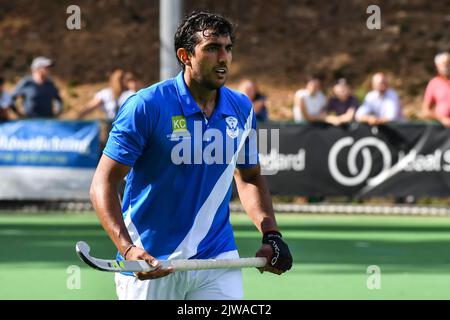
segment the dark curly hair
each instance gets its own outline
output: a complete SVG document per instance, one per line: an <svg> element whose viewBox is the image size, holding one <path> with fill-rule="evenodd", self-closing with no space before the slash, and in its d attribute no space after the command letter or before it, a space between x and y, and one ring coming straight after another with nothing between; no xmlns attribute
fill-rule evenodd
<svg viewBox="0 0 450 320"><path fill-rule="evenodd" d="M224 17L220 15L205 11L194 11L183 19L178 26L177 30L174 37L175 55L179 48L183 48L193 55L195 46L202 40L197 36L197 32L202 32L206 38L205 31L211 31L213 36L229 36L233 44L235 38L234 29L234 25ZM185 66L180 60L177 55L178 61L184 70Z"/></svg>

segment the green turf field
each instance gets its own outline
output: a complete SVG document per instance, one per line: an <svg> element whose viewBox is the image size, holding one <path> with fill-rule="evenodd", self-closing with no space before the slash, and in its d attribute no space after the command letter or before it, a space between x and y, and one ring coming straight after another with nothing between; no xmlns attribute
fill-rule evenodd
<svg viewBox="0 0 450 320"><path fill-rule="evenodd" d="M450 299L450 218L336 216L278 215L278 221L293 253L295 265L289 273L281 276L266 273L262 275L255 269L245 269L244 274L245 299ZM82 264L75 253L74 245L79 239L88 242L92 248L92 255L103 258L112 258L116 252L92 213L74 214L65 213L40 215L10 214L3 212L0 216L0 299L115 299L113 275L92 270ZM241 256L253 256L260 243L260 237L245 215L233 215L232 220ZM381 289L367 289L368 275L366 271L369 265L378 265L381 270ZM67 289L67 283L71 278L69 266L81 266L80 289Z"/></svg>

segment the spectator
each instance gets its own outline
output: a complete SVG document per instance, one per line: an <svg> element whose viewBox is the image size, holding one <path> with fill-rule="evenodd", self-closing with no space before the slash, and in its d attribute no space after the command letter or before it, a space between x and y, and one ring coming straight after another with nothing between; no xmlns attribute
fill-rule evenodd
<svg viewBox="0 0 450 320"><path fill-rule="evenodd" d="M88 103L84 110L79 114L79 118L82 118L96 109L101 108L105 114L108 120L113 120L115 117L120 106L121 96L125 92L124 77L124 71L120 69L116 69L111 75L109 79L109 87L103 89L97 92L93 98Z"/></svg>
<svg viewBox="0 0 450 320"><path fill-rule="evenodd" d="M341 124L347 123L353 121L356 110L359 105L358 100L352 94L351 89L349 85L345 79L339 79L337 83L333 86L333 96L329 99L326 110L327 115L325 121L332 124L337 126Z"/></svg>
<svg viewBox="0 0 450 320"><path fill-rule="evenodd" d="M0 79L0 121L4 121L8 120L8 115L7 111L12 105L12 100L10 96L4 89L4 80L1 76Z"/></svg>
<svg viewBox="0 0 450 320"><path fill-rule="evenodd" d="M268 120L268 113L267 108L265 104L266 97L259 92L256 85L253 81L247 79L242 81L239 87L239 91L245 94L249 98L252 103L256 118L257 121L263 122Z"/></svg>
<svg viewBox="0 0 450 320"><path fill-rule="evenodd" d="M120 95L119 100L119 106L122 106L128 98L129 97L135 93L142 87L141 83L137 79L134 74L130 72L126 72L124 75L123 79L124 89L125 91Z"/></svg>
<svg viewBox="0 0 450 320"><path fill-rule="evenodd" d="M51 60L45 57L36 57L31 64L31 76L24 77L18 84L12 94L12 98L13 102L12 106L12 110L22 117L34 118L41 117L50 118L61 115L63 108L63 103L58 91L54 84L50 78L50 67L54 64ZM23 111L19 111L14 103L19 96L22 100L22 107Z"/></svg>
<svg viewBox="0 0 450 320"><path fill-rule="evenodd" d="M325 111L327 100L325 96L320 89L321 85L320 80L316 77L310 77L306 84L306 88L299 90L295 93L293 110L295 122L307 121L309 122L324 121L326 115Z"/></svg>
<svg viewBox="0 0 450 320"><path fill-rule="evenodd" d="M440 121L445 127L450 128L450 53L445 52L437 55L434 60L438 74L438 75L431 79L427 86L423 103L423 113L425 118L430 119L434 119Z"/></svg>
<svg viewBox="0 0 450 320"><path fill-rule="evenodd" d="M367 94L362 105L358 109L355 116L356 120L371 125L377 125L392 121L398 121L402 119L402 114L400 100L396 92L391 88L389 88L388 80L385 74L381 72L378 72L372 78L372 88L374 89Z"/></svg>
<svg viewBox="0 0 450 320"><path fill-rule="evenodd" d="M137 79L134 73L130 72L126 72L124 76L124 84L126 89L133 92L136 92L142 88L143 88L143 86L140 80Z"/></svg>

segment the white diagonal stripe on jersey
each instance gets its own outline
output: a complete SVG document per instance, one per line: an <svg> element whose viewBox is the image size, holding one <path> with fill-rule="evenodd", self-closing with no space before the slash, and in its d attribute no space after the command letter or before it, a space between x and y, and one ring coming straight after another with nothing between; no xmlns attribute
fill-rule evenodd
<svg viewBox="0 0 450 320"><path fill-rule="evenodd" d="M238 147L233 156L232 160L220 177L214 186L210 194L198 212L195 219L192 227L186 236L183 240L169 257L168 259L188 259L196 254L198 246L200 243L206 236L210 229L218 209L225 197L229 189L222 186L230 186L232 181L237 157L247 138L252 128L253 116L253 112L252 108L249 116L248 116L243 134Z"/></svg>
<svg viewBox="0 0 450 320"><path fill-rule="evenodd" d="M131 203L128 208L127 213L124 222L129 234L132 241L137 247L144 248L144 247L141 240L140 235L132 221L131 216L132 212Z"/></svg>

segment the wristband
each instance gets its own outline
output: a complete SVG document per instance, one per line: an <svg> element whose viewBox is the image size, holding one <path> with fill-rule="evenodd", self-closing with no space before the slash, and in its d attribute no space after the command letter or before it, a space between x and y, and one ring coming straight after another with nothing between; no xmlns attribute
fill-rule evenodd
<svg viewBox="0 0 450 320"><path fill-rule="evenodd" d="M267 243L267 241L274 238L278 238L280 239L282 238L282 234L278 231L266 231L268 232L264 232L262 241L263 243Z"/></svg>
<svg viewBox="0 0 450 320"><path fill-rule="evenodd" d="M137 246L133 244L131 244L131 245L127 247L128 248L124 251L123 255L122 255L125 260L126 260L126 256L127 254L131 249L132 248Z"/></svg>

